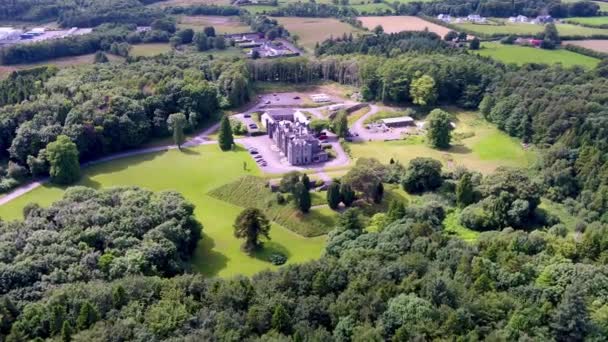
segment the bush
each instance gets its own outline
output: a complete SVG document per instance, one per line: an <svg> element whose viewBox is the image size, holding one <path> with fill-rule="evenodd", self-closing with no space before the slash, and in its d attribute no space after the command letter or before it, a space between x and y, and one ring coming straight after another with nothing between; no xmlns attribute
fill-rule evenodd
<svg viewBox="0 0 608 342"><path fill-rule="evenodd" d="M0 182L0 193L5 193L20 185L20 183L18 180L8 177L10 178L3 178Z"/></svg>
<svg viewBox="0 0 608 342"><path fill-rule="evenodd" d="M17 180L22 180L28 176L28 172L26 168L14 162L10 161L9 162L7 172L7 176L11 178L13 178Z"/></svg>
<svg viewBox="0 0 608 342"><path fill-rule="evenodd" d="M486 211L479 205L471 205L463 210L460 216L460 223L464 226L471 229L479 231L491 230L495 228L495 226L490 214Z"/></svg>
<svg viewBox="0 0 608 342"><path fill-rule="evenodd" d="M287 260L287 257L284 255L280 253L274 253L270 255L269 259L272 264L277 266L285 264Z"/></svg>

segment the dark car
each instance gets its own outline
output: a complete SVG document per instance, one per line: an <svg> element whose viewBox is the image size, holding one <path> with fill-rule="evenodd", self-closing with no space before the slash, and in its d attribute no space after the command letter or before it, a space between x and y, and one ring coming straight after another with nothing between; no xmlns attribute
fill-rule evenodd
<svg viewBox="0 0 608 342"><path fill-rule="evenodd" d="M251 118L251 114L244 114L244 118Z"/></svg>
<svg viewBox="0 0 608 342"><path fill-rule="evenodd" d="M250 150L250 152L249 150L250 154L254 155L258 154L258 151L256 150Z"/></svg>
<svg viewBox="0 0 608 342"><path fill-rule="evenodd" d="M301 98L298 96L293 97L294 100L298 100Z"/></svg>
<svg viewBox="0 0 608 342"><path fill-rule="evenodd" d="M252 129L256 129L259 127L255 124L251 124L248 126Z"/></svg>

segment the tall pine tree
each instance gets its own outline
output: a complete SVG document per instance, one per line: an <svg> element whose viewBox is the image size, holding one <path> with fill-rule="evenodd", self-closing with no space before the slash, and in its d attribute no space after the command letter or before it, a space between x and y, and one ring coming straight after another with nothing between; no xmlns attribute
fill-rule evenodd
<svg viewBox="0 0 608 342"><path fill-rule="evenodd" d="M223 116L220 125L220 129L218 141L220 148L224 151L231 150L234 144L234 141L232 129L229 118L228 116Z"/></svg>

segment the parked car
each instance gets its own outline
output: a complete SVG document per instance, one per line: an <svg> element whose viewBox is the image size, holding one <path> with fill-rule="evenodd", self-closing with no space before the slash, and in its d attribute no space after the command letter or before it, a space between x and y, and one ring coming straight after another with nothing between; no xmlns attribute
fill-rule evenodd
<svg viewBox="0 0 608 342"><path fill-rule="evenodd" d="M250 150L250 154L255 155L259 153L257 150Z"/></svg>
<svg viewBox="0 0 608 342"><path fill-rule="evenodd" d="M252 129L256 129L259 127L255 124L249 124L249 127Z"/></svg>
<svg viewBox="0 0 608 342"><path fill-rule="evenodd" d="M263 159L263 157L262 156L258 154L259 155L257 155L253 158L258 159Z"/></svg>
<svg viewBox="0 0 608 342"><path fill-rule="evenodd" d="M271 102L272 101L268 100L264 103L266 104L270 104Z"/></svg>
<svg viewBox="0 0 608 342"><path fill-rule="evenodd" d="M244 114L244 118L251 118L251 114Z"/></svg>
<svg viewBox="0 0 608 342"><path fill-rule="evenodd" d="M298 100L301 98L298 96L293 97L294 100Z"/></svg>

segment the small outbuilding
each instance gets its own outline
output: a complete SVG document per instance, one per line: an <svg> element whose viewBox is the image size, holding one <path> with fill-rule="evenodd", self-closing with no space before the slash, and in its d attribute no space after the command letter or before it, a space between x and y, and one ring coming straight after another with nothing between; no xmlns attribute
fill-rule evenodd
<svg viewBox="0 0 608 342"><path fill-rule="evenodd" d="M414 126L415 122L413 118L409 116L401 116L403 117L387 118L379 120L386 126L389 127L401 127Z"/></svg>

